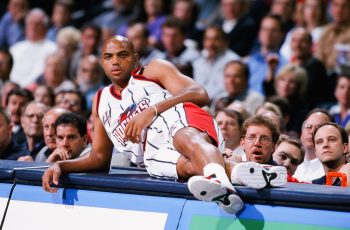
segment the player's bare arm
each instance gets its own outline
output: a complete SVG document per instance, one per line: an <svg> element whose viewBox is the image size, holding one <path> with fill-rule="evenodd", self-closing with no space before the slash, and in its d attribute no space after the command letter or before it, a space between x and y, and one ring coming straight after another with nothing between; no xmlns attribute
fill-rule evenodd
<svg viewBox="0 0 350 230"><path fill-rule="evenodd" d="M52 192L56 192L57 189L51 188L50 183L54 183L57 187L59 178L62 173L81 172L103 170L107 171L109 170L112 153L113 145L105 131L101 121L98 116L96 109L92 109L93 118L94 126L94 133L92 146L92 150L90 154L84 157L71 160L57 162L52 165L44 174L42 178L43 184L42 184L45 191ZM94 101L92 108L96 108L96 102Z"/></svg>
<svg viewBox="0 0 350 230"><path fill-rule="evenodd" d="M139 142L141 133L144 128L150 125L156 113L159 114L180 103L187 102L191 102L199 106L206 106L209 102L209 97L205 90L200 85L190 78L184 75L171 63L163 60L154 60L145 67L144 74L147 78L161 83L161 84L174 96L157 104L152 108L144 110L139 116L135 116L134 119L130 120L125 130L125 137L133 142Z"/></svg>

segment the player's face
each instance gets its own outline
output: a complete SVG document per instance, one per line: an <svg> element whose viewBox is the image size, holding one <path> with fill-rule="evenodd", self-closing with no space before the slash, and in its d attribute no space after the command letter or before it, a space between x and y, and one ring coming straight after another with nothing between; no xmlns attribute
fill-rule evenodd
<svg viewBox="0 0 350 230"><path fill-rule="evenodd" d="M104 70L106 74L112 82L121 86L126 83L129 79L131 71L135 68L136 60L136 55L133 51L131 46L129 45L127 41L122 41L111 39L105 45L102 50L102 65Z"/></svg>

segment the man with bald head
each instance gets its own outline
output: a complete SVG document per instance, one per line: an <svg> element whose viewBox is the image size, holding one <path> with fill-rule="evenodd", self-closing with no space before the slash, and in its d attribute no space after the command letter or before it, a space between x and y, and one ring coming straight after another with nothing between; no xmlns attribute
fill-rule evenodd
<svg viewBox="0 0 350 230"><path fill-rule="evenodd" d="M54 124L58 117L63 114L66 113L71 112L67 110L62 108L55 107L47 111L44 115L42 120L43 126L43 130L45 146L41 149L35 158L36 163L37 162L46 162L47 159L51 153L55 150L56 146L56 134Z"/></svg>
<svg viewBox="0 0 350 230"><path fill-rule="evenodd" d="M224 144L221 132L212 117L198 106L204 106L210 101L204 89L191 79L181 73L171 63L161 60L153 60L147 66L134 70L138 56L134 51L132 43L126 37L116 36L106 41L102 49L102 65L112 84L99 91L95 97L92 112L94 127L94 133L91 153L87 156L74 160L56 162L43 174L43 186L46 191L54 192L58 189L50 188L50 182L58 186L58 179L62 173L77 172L93 170L109 170L113 147L119 152L129 152L132 163L139 164L144 163L149 174L154 177L172 179L189 179L188 184L189 189L197 199L208 201L216 201L227 213L236 213L243 208L243 203L235 192L230 180L233 165L225 164L222 154ZM235 178L243 176L253 167L255 171L254 178L260 178L241 183L253 187L258 182L262 188L268 184L277 186L284 183L286 178L276 174L273 181L264 181L262 165L253 163L235 165ZM239 182L243 178L238 178Z"/></svg>
<svg viewBox="0 0 350 230"><path fill-rule="evenodd" d="M33 8L28 14L26 18L25 25L25 30L26 40L16 43L10 47L10 51L13 57L13 63L14 63L10 78L12 82L13 81L19 84L20 86L25 87L34 82L44 71L45 61L48 56L56 51L56 44L49 40L45 38L47 27L48 27L49 19L45 12L39 8Z"/></svg>
<svg viewBox="0 0 350 230"><path fill-rule="evenodd" d="M22 87L25 87L34 82L44 71L45 61L48 56L56 51L57 47L55 43L46 39L46 33L49 22L49 18L43 10L39 8L35 8L30 11L26 17L25 24L25 32L26 40L16 43L10 47L10 51L12 55L14 60L14 65L10 77L11 80L17 83Z"/></svg>

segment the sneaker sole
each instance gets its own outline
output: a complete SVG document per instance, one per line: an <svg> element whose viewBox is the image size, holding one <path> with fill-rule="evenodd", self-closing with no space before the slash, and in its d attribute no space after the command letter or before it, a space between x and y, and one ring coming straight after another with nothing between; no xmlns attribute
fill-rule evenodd
<svg viewBox="0 0 350 230"><path fill-rule="evenodd" d="M240 211L244 207L244 203L243 202L239 196L235 194L231 194L228 196L229 202L230 200L230 205L224 205L223 203L219 202L217 202L222 209L226 212L230 214L235 214Z"/></svg>
<svg viewBox="0 0 350 230"><path fill-rule="evenodd" d="M237 180L244 185L248 187L256 189L260 189L264 188L268 186L275 187L279 187L285 185L287 182L287 172L285 168L281 166L273 166L269 167L269 170L264 168L264 166L258 163L252 162L247 163L239 164L234 167L240 167L235 170L236 175L235 176Z"/></svg>
<svg viewBox="0 0 350 230"><path fill-rule="evenodd" d="M188 181L188 187L190 191L198 200L209 201L213 201L213 199L219 196L223 195L227 193L227 188L223 186L221 186L221 183L216 181L212 179L208 179L201 176L192 176Z"/></svg>
<svg viewBox="0 0 350 230"><path fill-rule="evenodd" d="M244 206L244 204L240 197L233 192L229 191L225 186L222 186L220 182L214 179L206 178L202 176L192 176L188 181L188 187L191 193L199 200L210 202L214 202L218 203L221 208L226 212L230 214L235 214L241 210Z"/></svg>

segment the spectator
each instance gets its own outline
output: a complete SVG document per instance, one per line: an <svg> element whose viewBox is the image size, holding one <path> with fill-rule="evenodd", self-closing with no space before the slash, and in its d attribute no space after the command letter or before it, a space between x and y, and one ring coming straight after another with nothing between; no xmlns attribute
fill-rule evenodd
<svg viewBox="0 0 350 230"><path fill-rule="evenodd" d="M335 92L335 96L337 100L337 104L331 107L329 112L333 117L336 123L337 123L344 128L346 127L350 120L350 80L349 76L342 75L338 76L337 81Z"/></svg>
<svg viewBox="0 0 350 230"><path fill-rule="evenodd" d="M149 63L152 59L161 58L159 59L164 59L164 55L162 52L155 48L150 45L148 40L149 32L145 24L141 23L133 23L135 24L130 24L127 30L126 35L133 43L135 50L135 52L139 54L138 66L142 66Z"/></svg>
<svg viewBox="0 0 350 230"><path fill-rule="evenodd" d="M5 111L1 108L0 109L0 160L17 160L19 157L27 155L26 148L25 150L24 146L18 144L13 140L12 135L12 126L9 118Z"/></svg>
<svg viewBox="0 0 350 230"><path fill-rule="evenodd" d="M12 130L14 141L20 144L24 143L26 140L25 135L23 129L21 125L21 119L23 107L29 102L33 99L32 93L28 90L19 88L15 88L9 92L6 103L6 110L9 115L12 126Z"/></svg>
<svg viewBox="0 0 350 230"><path fill-rule="evenodd" d="M28 14L26 18L26 25L25 30L26 40L17 43L10 47L10 51L13 57L14 61L14 65L11 74L11 80L17 83L22 87L26 87L35 81L43 72L46 58L57 50L56 44L49 40L45 38L49 20L47 16L44 11L39 8L33 8Z"/></svg>
<svg viewBox="0 0 350 230"><path fill-rule="evenodd" d="M280 133L285 133L285 125L282 112L278 105L268 101L265 101L262 105L257 108L255 112L255 115L262 115L271 119L272 123L276 126Z"/></svg>
<svg viewBox="0 0 350 230"><path fill-rule="evenodd" d="M294 0L273 0L272 3L270 13L272 14L279 15L277 16L281 17L282 25L282 29L284 33L286 33L291 29L294 27L294 23L293 16L295 11L296 5L296 1Z"/></svg>
<svg viewBox="0 0 350 230"><path fill-rule="evenodd" d="M313 133L316 127L322 124L332 121L332 117L327 110L321 109L316 108L308 113L304 121L302 126L300 139L305 150L305 156L303 162L300 164L295 172L294 177L300 181L305 182L309 182L320 177L324 175L324 173L321 162L319 160L316 156L315 151L315 147L313 141Z"/></svg>
<svg viewBox="0 0 350 230"><path fill-rule="evenodd" d="M120 30L123 26L128 24L131 21L135 20L139 15L140 11L140 7L136 0L122 0L124 1L116 0L112 0L113 11L111 11L105 12L99 15L94 19L93 18L93 23L97 25L105 32L102 33L109 33L108 30L112 31L114 35L115 34L122 34Z"/></svg>
<svg viewBox="0 0 350 230"><path fill-rule="evenodd" d="M28 9L28 0L10 0L8 4L8 11L1 17L0 24L0 48L8 48L16 43L25 39L24 30L24 19L27 13Z"/></svg>
<svg viewBox="0 0 350 230"><path fill-rule="evenodd" d="M56 108L56 107L47 111L44 115L42 120L43 126L43 133L44 137L45 145L38 153L35 159L36 162L46 162L46 161L50 155L56 148L56 132L54 124L58 117L65 113L67 113L70 111L60 108Z"/></svg>
<svg viewBox="0 0 350 230"><path fill-rule="evenodd" d="M257 108L262 105L264 101L264 97L260 94L256 92L249 89L248 85L250 74L250 72L246 64L240 61L231 61L226 64L224 71L224 78L223 82L225 87L225 92L223 93L214 100L211 107L216 110L227 107L236 102L241 102L245 108L250 114L254 114Z"/></svg>
<svg viewBox="0 0 350 230"><path fill-rule="evenodd" d="M147 25L147 28L150 34L149 37L149 43L153 46L159 46L161 35L161 30L162 26L166 19L165 12L164 7L165 9L164 2L165 1L159 0L144 0L144 4L143 4L146 15L146 19L145 21Z"/></svg>
<svg viewBox="0 0 350 230"><path fill-rule="evenodd" d="M56 38L58 31L69 24L71 20L72 8L73 2L70 0L56 0L53 7L53 10L51 19L52 25L47 32L46 37L52 41L56 42Z"/></svg>
<svg viewBox="0 0 350 230"><path fill-rule="evenodd" d="M0 50L0 90L1 90L5 82L9 81L10 77L11 69L12 71L13 62L12 55L7 51L9 50L1 49Z"/></svg>
<svg viewBox="0 0 350 230"><path fill-rule="evenodd" d="M185 27L186 27L186 34L185 45L187 46L191 46L197 48L203 47L202 46L203 29L198 28L197 24L196 26L196 21L198 17L199 12L199 8L195 1L193 0L175 0L173 4L172 11L172 15L173 17L178 19L183 22Z"/></svg>
<svg viewBox="0 0 350 230"><path fill-rule="evenodd" d="M24 133L26 137L26 144L28 156L18 158L18 161L33 161L38 153L45 145L43 137L43 128L42 119L44 115L48 111L48 107L41 103L35 102L29 102L23 109L21 116L21 124L23 128Z"/></svg>
<svg viewBox="0 0 350 230"><path fill-rule="evenodd" d="M288 100L291 107L290 118L288 124L288 130L292 130L300 134L300 128L306 115L307 111L307 107L304 102L307 85L308 77L306 71L302 68L296 65L292 64L287 64L280 69L275 78L274 88L278 96L284 97Z"/></svg>
<svg viewBox="0 0 350 230"><path fill-rule="evenodd" d="M57 53L65 59L67 63L68 67L67 71L67 75L69 79L72 79L76 77L75 75L73 76L71 70L70 72L71 66L71 62L73 58L73 54L77 51L79 44L81 35L79 30L78 30L73 27L67 26L69 27L62 28L58 33L56 39L58 49Z"/></svg>
<svg viewBox="0 0 350 230"><path fill-rule="evenodd" d="M241 0L221 0L220 5L222 16L217 22L222 28L227 35L228 40L229 44L228 43L229 48L241 56L245 56L249 54L252 48L257 33L258 27L256 23L247 13L249 11L250 5L249 1Z"/></svg>
<svg viewBox="0 0 350 230"><path fill-rule="evenodd" d="M265 95L263 87L264 82L269 82L273 79L276 72L286 62L283 57L280 56L279 51L280 46L284 36L281 19L279 16L269 14L262 19L261 25L259 31L258 39L260 44L260 48L254 52L248 57L247 62L251 75L249 79L249 88L258 92Z"/></svg>
<svg viewBox="0 0 350 230"><path fill-rule="evenodd" d="M320 38L324 31L324 25L326 24L327 20L326 16L327 12L327 1L319 0L305 0L302 4L301 14L299 26L305 29L305 31L311 35L312 39L311 46L312 52L317 49L318 42ZM281 48L281 53L287 60L291 60L293 57L293 53L291 49L292 33L289 31L283 44Z"/></svg>
<svg viewBox="0 0 350 230"><path fill-rule="evenodd" d="M239 101L236 101L232 103L226 107L226 109L230 109L236 111L241 114L242 118L243 122L244 121L250 117L251 115L247 110L243 104L243 103Z"/></svg>
<svg viewBox="0 0 350 230"><path fill-rule="evenodd" d="M87 109L91 110L93 98L96 92L100 89L104 87L103 83L102 81L104 76L101 67L100 67L98 58L95 56L92 55L85 57L81 60L78 71L77 78L77 84L79 87L79 89L83 94L87 103Z"/></svg>
<svg viewBox="0 0 350 230"><path fill-rule="evenodd" d="M100 44L101 40L101 29L99 26L92 24L85 24L81 30L81 43L79 48L73 55L71 62L70 69L70 75L73 76L72 80L76 79L77 70L79 66L80 62L81 59L89 55L98 55L98 48Z"/></svg>
<svg viewBox="0 0 350 230"><path fill-rule="evenodd" d="M283 97L275 95L273 96L271 96L266 99L266 103L268 102L278 106L279 109L281 113L281 117L283 118L283 123L285 124L286 128L287 129L290 118L291 108L289 101L284 97ZM301 135L296 133L293 135L289 132L288 135L293 136L298 137Z"/></svg>
<svg viewBox="0 0 350 230"><path fill-rule="evenodd" d="M205 88L211 100L217 97L220 93L224 91L225 86L224 79L224 72L225 66L229 61L233 60L237 60L240 58L238 55L227 48L227 40L224 33L220 27L215 26L211 26L206 29L203 42L204 46L201 55L193 64L193 76L195 81L202 85L203 88Z"/></svg>
<svg viewBox="0 0 350 230"><path fill-rule="evenodd" d="M4 108L6 108L7 104L7 100L9 92L13 89L20 89L20 87L19 85L15 83L10 81L6 81L6 83L5 81L2 87L1 94L1 106Z"/></svg>
<svg viewBox="0 0 350 230"><path fill-rule="evenodd" d="M67 79L67 63L64 57L61 56L57 54L53 54L47 57L43 75L42 75L37 79L35 83L34 83L27 87L35 90L38 84L44 84L48 86L55 94L60 91L65 90L73 90L77 88L76 84L72 82L73 81Z"/></svg>
<svg viewBox="0 0 350 230"><path fill-rule="evenodd" d="M86 101L84 96L80 91L76 90L69 90L67 91L63 91L59 92L62 93L62 97L59 99L58 104L56 104L58 107L66 109L74 113L81 114L79 115L84 115L86 111Z"/></svg>
<svg viewBox="0 0 350 230"><path fill-rule="evenodd" d="M312 181L313 184L326 184L326 175L331 172L339 172L343 173L348 177L346 182L349 187L350 183L350 164L347 163L345 156L348 150L348 136L346 132L342 127L337 124L333 123L324 123L315 129L313 137L314 142L316 151L316 155L322 164L325 175ZM341 185L339 178L332 178L332 185L339 186Z"/></svg>
<svg viewBox="0 0 350 230"><path fill-rule="evenodd" d="M346 160L349 164L350 162L350 145L348 145L348 153L346 155ZM348 135L348 139L350 140L350 123L348 123L348 124L345 128L346 131Z"/></svg>
<svg viewBox="0 0 350 230"><path fill-rule="evenodd" d="M54 104L54 94L52 90L46 85L38 85L35 90L33 94L34 98L34 101L42 103L49 107L53 106Z"/></svg>
<svg viewBox="0 0 350 230"><path fill-rule="evenodd" d="M181 21L177 19L170 17L164 23L162 27L162 33L161 38L162 44L164 48L165 59L169 61L175 65L182 73L190 77L193 77L193 68L192 64L201 54L196 50L194 48L186 47L184 43L185 37L185 28Z"/></svg>
<svg viewBox="0 0 350 230"><path fill-rule="evenodd" d="M337 64L336 60L337 58L337 52L335 48L335 44L350 44L350 0L331 0L331 14L333 21L326 25L324 32L319 41L316 52L316 55L325 65L329 75L334 72Z"/></svg>
<svg viewBox="0 0 350 230"><path fill-rule="evenodd" d="M277 143L276 144L275 150L272 156L273 156L273 160L279 165L286 167L289 175L293 176L297 168L303 161L305 153L305 151L302 145L300 140L297 138L288 136L288 135L281 134Z"/></svg>
<svg viewBox="0 0 350 230"><path fill-rule="evenodd" d="M219 110L214 117L222 133L223 137L225 141L225 156L229 159L234 158L232 159L240 158L240 161L246 161L246 156L240 144L240 137L241 139L240 129L243 122L241 115L237 112L233 110L223 109L225 110Z"/></svg>
<svg viewBox="0 0 350 230"><path fill-rule="evenodd" d="M59 116L55 122L54 125L56 133L56 149L51 153L46 162L53 163L59 161L81 157L87 154L91 151L90 148L86 149L87 145L87 127L86 120L82 117L76 114L72 113L66 113Z"/></svg>
<svg viewBox="0 0 350 230"><path fill-rule="evenodd" d="M272 154L275 149L275 145L277 142L279 137L279 133L277 128L270 119L263 116L258 115L250 118L245 121L242 126L241 133L242 137L241 142L242 147L246 155L247 160L259 163L264 164L276 165L272 158Z"/></svg>
<svg viewBox="0 0 350 230"><path fill-rule="evenodd" d="M335 83L336 82L327 77L327 73L325 67L322 62L315 58L312 54L312 42L310 33L303 28L299 27L291 30L291 49L293 53L293 58L292 62L299 65L304 68L307 72L308 76L308 81L305 100L307 103L309 109L322 105L333 100L333 96L331 92L334 92Z"/></svg>

